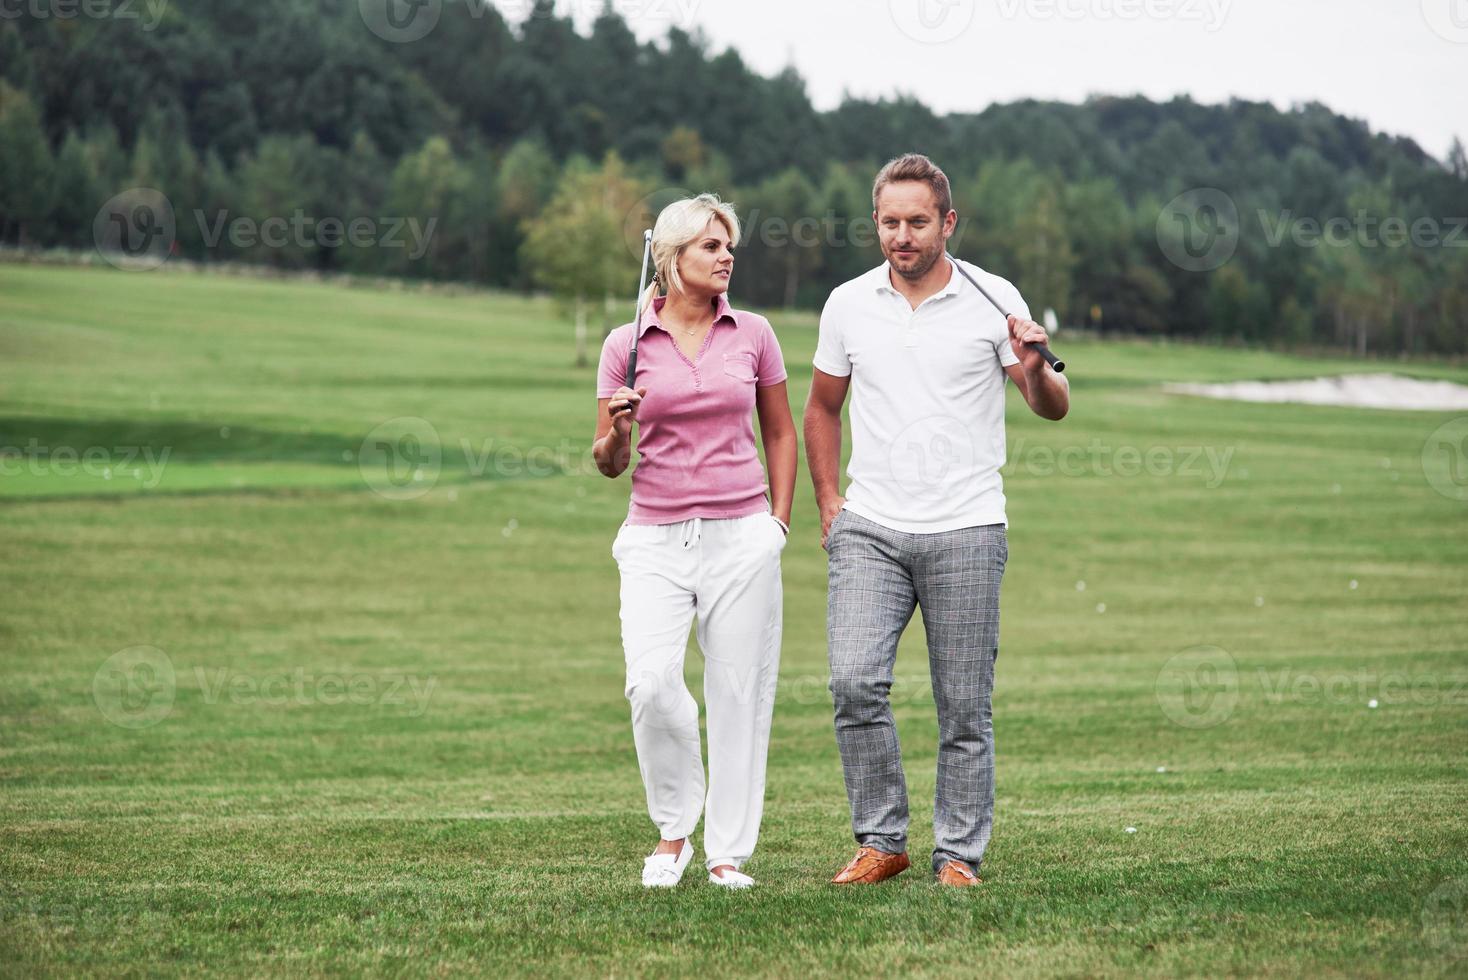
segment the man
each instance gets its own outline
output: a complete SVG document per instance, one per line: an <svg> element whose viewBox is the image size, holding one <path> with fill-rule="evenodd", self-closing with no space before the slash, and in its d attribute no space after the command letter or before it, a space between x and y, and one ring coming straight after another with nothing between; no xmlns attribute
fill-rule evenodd
<svg viewBox="0 0 1468 980"><path fill-rule="evenodd" d="M952 267L945 247L957 224L947 176L926 157L912 153L889 162L876 177L872 200L885 264L833 290L824 309L804 425L807 453L829 559L828 641L835 723L858 852L833 883L876 883L907 869L907 790L889 697L898 642L916 607L922 607L940 733L932 867L942 885L973 886L991 833L994 783L991 691L997 651L1000 584L1008 553L1000 466L1005 462L1004 381L1007 374L1036 415L1058 421L1069 411L1068 385L1031 345L1049 341L1013 285L972 265L965 266L1000 302L1021 315L1004 318ZM841 411L851 387L852 450L847 495L840 494Z"/></svg>

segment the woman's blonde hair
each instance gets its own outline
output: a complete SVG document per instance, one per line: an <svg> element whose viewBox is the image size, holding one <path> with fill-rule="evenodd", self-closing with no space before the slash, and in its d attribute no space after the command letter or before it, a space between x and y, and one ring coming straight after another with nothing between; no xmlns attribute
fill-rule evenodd
<svg viewBox="0 0 1468 980"><path fill-rule="evenodd" d="M677 269L677 262L683 250L700 238L711 219L717 219L723 224L730 238L730 248L737 246L740 238L740 225L733 206L712 193L704 193L694 197L677 201L665 207L658 216L653 229L652 248L652 262L655 269L654 279L639 301L639 310L647 309L658 293L660 283L670 290L683 290L683 283Z"/></svg>

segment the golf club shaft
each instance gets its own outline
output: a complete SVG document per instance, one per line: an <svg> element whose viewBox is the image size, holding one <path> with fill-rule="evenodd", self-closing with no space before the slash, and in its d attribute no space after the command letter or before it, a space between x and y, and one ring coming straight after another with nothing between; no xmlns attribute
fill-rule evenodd
<svg viewBox="0 0 1468 980"><path fill-rule="evenodd" d="M636 363L639 334L645 307L643 297L646 287L646 281L652 241L652 229L647 229L644 233L644 246L638 291L636 296L632 338L627 365L626 386L635 390ZM633 406L629 405L622 409L623 412L630 412Z"/></svg>
<svg viewBox="0 0 1468 980"><path fill-rule="evenodd" d="M1003 308L974 277L967 272L959 261L949 254L949 259L960 274L972 284L997 311L1007 318L1013 315ZM1037 350L1056 373L1063 373L1065 365L1046 345L1029 344Z"/></svg>

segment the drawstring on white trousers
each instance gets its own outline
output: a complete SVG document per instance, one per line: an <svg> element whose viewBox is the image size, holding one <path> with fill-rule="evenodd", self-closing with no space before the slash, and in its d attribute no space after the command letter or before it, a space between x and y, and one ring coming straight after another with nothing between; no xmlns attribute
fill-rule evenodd
<svg viewBox="0 0 1468 980"><path fill-rule="evenodd" d="M682 548L687 549L700 540L701 534L701 518L694 518L684 522L684 529L682 543Z"/></svg>

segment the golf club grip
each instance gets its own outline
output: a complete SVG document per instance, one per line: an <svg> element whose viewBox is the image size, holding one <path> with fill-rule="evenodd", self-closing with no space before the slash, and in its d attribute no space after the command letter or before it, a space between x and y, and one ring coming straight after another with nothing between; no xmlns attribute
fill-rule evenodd
<svg viewBox="0 0 1468 980"><path fill-rule="evenodd" d="M635 391L635 377L636 371L637 349L635 345L629 349L627 365L626 381L625 382L626 387ZM614 414L618 415L632 412L633 406L629 404Z"/></svg>
<svg viewBox="0 0 1468 980"><path fill-rule="evenodd" d="M1046 346L1038 346L1037 348L1045 360L1056 373L1063 373L1065 368L1065 363L1061 360Z"/></svg>
<svg viewBox="0 0 1468 980"><path fill-rule="evenodd" d="M646 286L646 278L652 244L653 231L650 227L644 231L642 263L632 329L632 342L629 349L626 373L626 387L635 391L636 368L639 332L641 328L645 310L643 296ZM629 405L622 411L631 412L633 407Z"/></svg>

